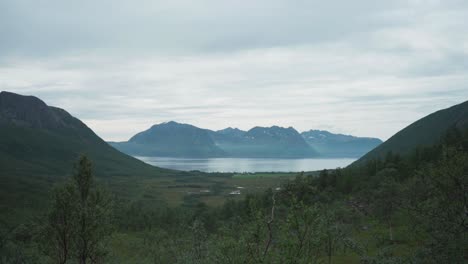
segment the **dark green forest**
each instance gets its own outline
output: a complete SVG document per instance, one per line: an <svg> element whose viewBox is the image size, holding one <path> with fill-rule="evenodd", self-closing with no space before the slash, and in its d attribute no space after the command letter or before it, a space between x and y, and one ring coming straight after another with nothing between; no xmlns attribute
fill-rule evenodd
<svg viewBox="0 0 468 264"><path fill-rule="evenodd" d="M211 207L201 202L186 200L180 207L170 207L163 203L147 203L142 200L124 200L112 195L93 178L93 164L86 156L81 157L75 166L73 176L63 183L56 186L50 194L48 209L30 217L24 224L2 223L0 246L1 263L465 263L468 259L467 217L468 199L468 132L452 128L437 145L418 148L403 156L388 152L385 158L369 160L364 164L355 164L343 169L321 171L319 175L302 173L294 179L284 183L280 190L268 190L263 193L251 194L240 200L227 200L221 207Z"/></svg>

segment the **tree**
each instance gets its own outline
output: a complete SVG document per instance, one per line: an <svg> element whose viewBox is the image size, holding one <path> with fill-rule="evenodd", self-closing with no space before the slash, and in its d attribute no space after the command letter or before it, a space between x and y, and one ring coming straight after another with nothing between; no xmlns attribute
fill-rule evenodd
<svg viewBox="0 0 468 264"><path fill-rule="evenodd" d="M399 206L400 199L399 196L399 188L397 183L395 180L393 174L397 172L392 169L384 169L377 174L376 177L379 181L377 189L374 192L373 210L375 215L383 222L387 224L389 232L389 240L393 242L394 237L393 226L394 222L393 217Z"/></svg>
<svg viewBox="0 0 468 264"><path fill-rule="evenodd" d="M75 240L78 260L80 264L93 263L97 263L105 254L102 243L111 231L110 226L111 206L109 197L101 190L95 187L94 182L91 163L86 156L82 156L79 160L75 173L73 177L74 183L79 195L79 201L77 213L77 233Z"/></svg>
<svg viewBox="0 0 468 264"><path fill-rule="evenodd" d="M327 263L332 264L332 257L336 252L340 248L346 246L346 235L344 227L344 223L341 222L347 217L348 213L341 208L339 204L329 204L324 204L322 211L321 210L322 231L324 234L324 243L323 243L326 254L328 260Z"/></svg>
<svg viewBox="0 0 468 264"><path fill-rule="evenodd" d="M465 263L467 256L466 246L468 242L467 232L468 228L468 154L454 149L446 148L442 160L435 164L430 164L420 170L417 175L408 185L407 192L407 204L411 218L414 222L415 226L420 230L425 241L425 248L420 255L423 263Z"/></svg>
<svg viewBox="0 0 468 264"><path fill-rule="evenodd" d="M73 239L75 227L74 224L74 219L77 208L76 199L76 192L74 186L68 182L62 186L55 188L53 192L53 199L50 211L48 217L48 224L45 230L45 239L50 242L45 246L48 246L46 250L49 254L48 255L54 259L56 263L63 264L67 263L71 256L73 248Z"/></svg>
<svg viewBox="0 0 468 264"><path fill-rule="evenodd" d="M49 243L47 249L49 255L54 259L56 263L64 264L74 258L81 264L102 262L102 257L106 254L103 243L111 231L111 199L104 191L95 186L92 171L92 164L86 156L81 156L75 168L74 175L70 181L59 187L54 190L52 205L48 217L45 235L52 235L52 239L46 238Z"/></svg>
<svg viewBox="0 0 468 264"><path fill-rule="evenodd" d="M280 237L277 242L277 246L280 253L280 263L318 263L321 252L321 247L324 241L324 234L322 217L318 206L314 204L312 205L307 205L302 201L298 201L294 195L289 198L289 204L286 209L287 209L286 219L280 224Z"/></svg>

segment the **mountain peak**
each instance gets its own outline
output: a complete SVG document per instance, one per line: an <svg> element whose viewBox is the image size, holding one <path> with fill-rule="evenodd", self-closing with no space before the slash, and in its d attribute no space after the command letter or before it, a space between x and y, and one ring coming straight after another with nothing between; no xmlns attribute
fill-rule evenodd
<svg viewBox="0 0 468 264"><path fill-rule="evenodd" d="M95 171L100 175L109 175L115 172L117 168L132 173L132 168L146 168L151 171L150 167L137 160L122 154L112 148L83 123L79 119L75 118L63 109L49 106L37 97L21 95L3 91L0 94L0 138L3 143L8 141L8 144L1 144L0 157L8 157L16 162L10 163L2 163L2 170L10 171L16 173L21 164L25 161L30 161L24 169L33 175L44 172L48 175L61 176L68 172L69 168L63 164L71 164L83 152L99 162Z"/></svg>
<svg viewBox="0 0 468 264"><path fill-rule="evenodd" d="M238 128L228 127L227 128L220 130L217 131L238 131L239 129Z"/></svg>
<svg viewBox="0 0 468 264"><path fill-rule="evenodd" d="M47 129L53 129L61 127L66 127L70 125L69 120L73 117L65 111L59 108L49 106L44 102L38 98L33 96L26 96L4 91L0 92L0 124L11 124L24 127Z"/></svg>
<svg viewBox="0 0 468 264"><path fill-rule="evenodd" d="M227 127L227 128L216 131L216 132L223 133L233 133L244 132L244 133L246 132L237 128Z"/></svg>
<svg viewBox="0 0 468 264"><path fill-rule="evenodd" d="M14 93L6 91L1 91L0 94L0 109L13 108L24 108L28 106L28 107L33 108L46 108L48 107L43 101L36 97L32 96L27 96Z"/></svg>
<svg viewBox="0 0 468 264"><path fill-rule="evenodd" d="M180 124L174 121L167 121L169 122L165 122L157 123L153 125L149 128L150 130L155 128L162 127L171 127L175 126L180 125Z"/></svg>
<svg viewBox="0 0 468 264"><path fill-rule="evenodd" d="M175 121L167 121L169 122L164 122L160 124L173 125L179 125L183 123L179 123Z"/></svg>
<svg viewBox="0 0 468 264"><path fill-rule="evenodd" d="M274 125L270 127L266 127L256 126L246 132L249 133L256 133L261 132L269 134L271 133L274 134L280 134L284 133L289 134L297 134L299 135L298 131L292 127L287 127L289 128L282 127L275 125Z"/></svg>
<svg viewBox="0 0 468 264"><path fill-rule="evenodd" d="M223 151L216 146L210 135L208 130L199 128L189 124L184 124L170 121L154 125L150 128L135 135L126 142L122 142L112 143L113 146L120 150L130 154L144 156L168 156L187 157L200 156L207 157L223 155Z"/></svg>

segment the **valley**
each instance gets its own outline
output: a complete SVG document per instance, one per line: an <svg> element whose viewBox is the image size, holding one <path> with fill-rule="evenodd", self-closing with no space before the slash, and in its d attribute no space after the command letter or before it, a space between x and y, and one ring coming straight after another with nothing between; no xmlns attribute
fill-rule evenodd
<svg viewBox="0 0 468 264"><path fill-rule="evenodd" d="M31 264L36 259L49 264L56 256L43 253L42 246L55 246L44 252L55 252L64 245L44 235L50 233L56 237L64 232L73 241L75 234L64 219L86 219L100 224L84 226L94 231L81 234L110 254L102 257L108 262L166 263L170 262L191 263L194 258L211 263L224 263L232 258L247 263L273 263L277 258L325 261L332 263L360 263L367 260L377 264L392 258L402 262L417 258L426 263L429 259L458 261L464 258L463 247L466 241L462 223L466 217L455 212L466 207L466 195L468 135L468 102L439 111L415 122L359 159L313 158L306 159L282 158L188 158L132 157L118 151L101 139L82 122L61 109L49 106L36 97L0 92L0 216L0 231L5 243L0 245L0 251L9 261L19 257ZM199 148L195 151L185 147L198 142L218 142L205 133L186 133L187 125L172 123L138 136L138 141L152 146L147 150L154 154L154 146L161 146L160 151L166 151L181 138L187 141L178 149L194 153L221 153L218 148ZM261 143L248 143L272 153L285 148L285 153L291 154L287 148L292 141L302 145L306 141L296 130L273 127L274 133L265 128L257 128L250 134ZM324 142L326 131L309 131L306 136L309 140L318 137ZM342 142L360 141L353 137L340 135L336 140ZM229 129L220 133L244 134L241 130ZM82 230L76 220L70 220L77 231ZM283 140L284 133L291 133L293 139ZM195 254L192 250L199 246L206 249ZM263 249L265 253L259 254L251 249ZM175 133L173 126L185 129ZM239 152L246 139L240 139ZM271 243L271 248L264 249L264 243ZM349 151L343 146L342 153ZM273 236L279 240L271 242ZM426 235L435 236L429 240Z"/></svg>
<svg viewBox="0 0 468 264"><path fill-rule="evenodd" d="M102 1L0 0L0 264L468 264L468 0L310 1L267 0L245 1L190 1L106 0Z"/></svg>

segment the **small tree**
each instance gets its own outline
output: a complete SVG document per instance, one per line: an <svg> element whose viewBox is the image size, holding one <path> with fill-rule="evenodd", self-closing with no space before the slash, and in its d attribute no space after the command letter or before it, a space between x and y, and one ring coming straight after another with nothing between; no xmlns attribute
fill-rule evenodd
<svg viewBox="0 0 468 264"><path fill-rule="evenodd" d="M280 253L281 263L319 263L319 260L321 252L321 247L324 241L324 233L322 219L318 205L307 205L302 201L298 201L296 197L292 196L289 200L289 204L285 221L282 222L280 226L280 237L277 242L277 246Z"/></svg>
<svg viewBox="0 0 468 264"><path fill-rule="evenodd" d="M46 240L49 241L47 249L49 254L57 263L64 264L68 262L72 258L76 258L79 264L94 263L100 263L105 252L103 243L111 231L111 201L108 195L100 189L96 187L93 180L92 167L91 163L86 156L81 156L76 166L74 174L71 181L55 189L53 196L52 206L48 216L47 230L46 234L51 234L52 238Z"/></svg>
<svg viewBox="0 0 468 264"><path fill-rule="evenodd" d="M394 213L398 210L400 201L399 200L400 193L399 192L399 188L397 182L390 176L386 176L381 179L378 187L374 193L374 213L379 219L381 221L387 224L389 233L389 240L393 242L394 238L393 226L394 224Z"/></svg>
<svg viewBox="0 0 468 264"><path fill-rule="evenodd" d="M77 208L76 199L76 192L74 186L68 183L62 186L55 188L53 192L53 199L50 211L48 217L48 224L45 230L45 238L49 243L46 244L46 250L49 254L48 255L54 259L56 263L63 264L67 263L71 256L73 251L73 237L75 233L74 218Z"/></svg>

